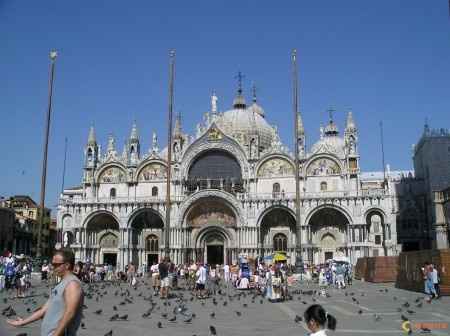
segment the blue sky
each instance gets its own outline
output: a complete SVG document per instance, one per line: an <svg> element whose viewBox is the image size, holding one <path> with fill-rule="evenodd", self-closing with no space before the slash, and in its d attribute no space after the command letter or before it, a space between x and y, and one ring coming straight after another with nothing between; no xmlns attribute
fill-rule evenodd
<svg viewBox="0 0 450 336"><path fill-rule="evenodd" d="M366 1L357 0L275 1L49 1L16 1L0 0L0 151L0 195L29 194L39 201L41 162L45 112L47 103L48 51L55 47L61 55L57 59L48 171L47 204L52 207L56 204L61 185L65 136L69 140L66 186L79 185L82 174L83 149L90 125L95 124L98 139L104 147L109 133L114 133L120 151L135 118L138 124L143 151L149 150L152 130L158 131L160 146L166 141L166 127L169 48L176 48L175 110L182 113L184 130L194 132L196 124L209 108L210 92L215 89L219 97L219 109L223 111L230 107L237 86L235 76L239 70L245 74L244 91L249 100L251 83L257 83L259 103L265 108L267 121L280 127L282 140L290 146L292 142L290 51L297 47L299 56L300 101L309 147L318 139L320 123L327 120L327 108L331 105L336 108L335 117L342 131L347 109L351 106L360 134L361 167L364 171L381 170L378 122L383 119L387 162L394 169L411 169L411 145L418 140L426 117L432 127L449 127L450 97L450 20L447 0L388 0Z"/></svg>

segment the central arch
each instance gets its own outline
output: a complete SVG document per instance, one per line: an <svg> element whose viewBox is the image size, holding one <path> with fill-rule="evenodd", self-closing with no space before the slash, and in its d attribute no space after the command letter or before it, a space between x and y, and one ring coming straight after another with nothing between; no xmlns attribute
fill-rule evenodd
<svg viewBox="0 0 450 336"><path fill-rule="evenodd" d="M185 217L185 224L189 239L187 255L188 261L189 259L216 264L230 263L235 257L236 230L238 225L238 218L232 206L225 200L219 197L210 197L198 199L186 212Z"/></svg>

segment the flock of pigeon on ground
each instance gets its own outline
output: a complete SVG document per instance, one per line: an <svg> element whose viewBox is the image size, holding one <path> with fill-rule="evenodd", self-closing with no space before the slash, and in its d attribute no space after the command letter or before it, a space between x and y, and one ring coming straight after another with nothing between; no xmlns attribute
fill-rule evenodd
<svg viewBox="0 0 450 336"><path fill-rule="evenodd" d="M234 309L235 318L242 318L250 304L262 304L266 302L262 295L253 290L247 291L230 290L222 286L215 295L211 295L207 298L198 298L191 292L183 289L172 291L169 299L161 299L148 293L153 293L152 287L144 281L143 285L149 287L131 288L128 284L112 283L100 283L86 284L84 290L83 319L80 326L81 330L87 328L84 318L87 314L104 315L112 322L118 322L129 321L129 315L120 313L121 307L132 305L140 300L147 301L148 308L138 316L133 316L133 320L137 318L148 319L155 317L157 328L164 328L174 323L190 324L195 323L197 316L190 306L195 301L203 306L212 304L209 316L211 322L209 328L209 336L219 335L214 323L217 312L221 310L220 306L225 307L234 300L238 304L234 307L242 307L238 310ZM50 296L46 293L38 293L32 290L26 299L13 299L3 298L1 313L6 318L16 318L17 314L11 301L18 300L26 307L26 312L30 314L40 308L35 298L42 296L45 300ZM304 290L296 289L289 292L287 300L295 300L305 305L316 303L320 293L316 290ZM399 303L397 310L402 320L409 321L408 317L417 313L412 309L421 309L423 304L423 297L418 297L413 303L401 302L393 295L393 300ZM104 309L89 310L89 302L101 302L103 297L112 294L117 300L117 304L112 306L112 311ZM358 295L353 292L344 291L344 295L350 298L355 305L359 306ZM303 323L303 316L295 315L294 323ZM382 320L382 316L378 314L373 314L374 321L378 322ZM114 329L110 329L103 336L110 336L114 334ZM383 294L388 292L388 288L378 290ZM423 328L420 333L429 333L428 328ZM28 336L24 331L15 336ZM357 314L363 314L363 309L358 309ZM330 293L325 293L325 297L331 297ZM367 296L364 292L359 296ZM305 301L308 296L310 302Z"/></svg>

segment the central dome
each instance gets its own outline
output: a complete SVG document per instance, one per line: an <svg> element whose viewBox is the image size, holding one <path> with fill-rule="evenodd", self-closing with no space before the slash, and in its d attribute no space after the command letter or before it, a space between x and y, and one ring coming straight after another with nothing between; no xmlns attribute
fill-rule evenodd
<svg viewBox="0 0 450 336"><path fill-rule="evenodd" d="M223 113L216 121L217 126L227 135L232 137L242 145L247 145L251 137L255 134L259 136L260 146L264 149L268 148L271 146L273 135L273 129L267 122L262 115L263 115L262 108L255 104L248 107L235 107L232 109Z"/></svg>

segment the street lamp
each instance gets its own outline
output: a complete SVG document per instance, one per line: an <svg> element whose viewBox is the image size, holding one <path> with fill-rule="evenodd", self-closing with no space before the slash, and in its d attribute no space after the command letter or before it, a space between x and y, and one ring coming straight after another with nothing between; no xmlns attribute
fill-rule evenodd
<svg viewBox="0 0 450 336"><path fill-rule="evenodd" d="M42 233L42 229L44 220L45 204L46 179L47 169L47 164L48 148L50 125L52 104L53 86L55 63L56 59L58 55L56 50L52 50L49 55L50 59L50 67L48 99L48 106L46 118L46 122L44 138L43 156L42 165L41 185L40 204L40 216L39 221L36 254L39 258L42 254L41 248Z"/></svg>

